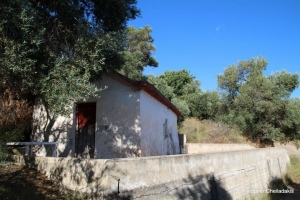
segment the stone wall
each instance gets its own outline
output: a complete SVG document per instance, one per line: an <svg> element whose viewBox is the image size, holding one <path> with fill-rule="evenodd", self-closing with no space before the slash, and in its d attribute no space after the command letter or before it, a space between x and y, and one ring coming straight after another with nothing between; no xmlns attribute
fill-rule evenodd
<svg viewBox="0 0 300 200"><path fill-rule="evenodd" d="M43 172L53 180L57 180L66 188L92 194L93 196L106 195L113 195L130 199L134 198L141 199L181 199L190 197L196 199L243 199L250 196L246 191L267 189L270 182L286 173L289 158L284 148L280 147L237 151L224 152L201 154L193 154L162 156L135 158L111 159L85 159L63 158L39 157L32 158L32 163L39 171Z"/></svg>

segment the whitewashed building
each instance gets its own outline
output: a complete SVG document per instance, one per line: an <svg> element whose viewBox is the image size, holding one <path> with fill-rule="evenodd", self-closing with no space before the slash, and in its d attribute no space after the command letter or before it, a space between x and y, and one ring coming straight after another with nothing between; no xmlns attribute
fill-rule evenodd
<svg viewBox="0 0 300 200"><path fill-rule="evenodd" d="M101 80L95 84L102 90L98 94L97 98L93 97L83 101L75 103L72 114L68 117L60 116L54 120L49 111L46 109L42 100L38 99L34 107L33 121L33 141L42 142L58 142L57 151L58 156L63 157L102 158L114 158L168 155L180 153L177 125L177 116L180 116L180 111L150 83L142 81L133 81L119 74L104 75ZM40 156L44 156L48 151L43 147L33 149L33 154Z"/></svg>

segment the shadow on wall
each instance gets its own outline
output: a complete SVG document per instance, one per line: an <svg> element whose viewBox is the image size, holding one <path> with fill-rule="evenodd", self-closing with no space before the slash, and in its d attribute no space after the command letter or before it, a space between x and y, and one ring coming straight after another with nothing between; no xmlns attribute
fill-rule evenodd
<svg viewBox="0 0 300 200"><path fill-rule="evenodd" d="M80 192L80 197L83 199L100 199L104 197L106 199L136 199L134 198L143 199L187 199L221 199L228 200L233 199L229 193L225 190L220 182L216 180L213 174L209 174L198 176L189 175L189 177L181 180L161 184L150 187L142 187L132 190L127 190L122 181L128 178L127 173L116 165L117 162L107 162L100 165L95 162L90 162L94 160L82 159L70 159L65 163L65 158L59 158L58 163L53 169L49 175L52 180L64 185L70 185L67 180L72 180L72 184L77 186L68 189L64 188L67 192L70 189ZM31 164L37 162L33 161L27 164L30 164L37 168L48 164L46 163ZM139 180L137 178L136 183L132 182L133 185L138 184ZM108 182L108 177L110 178Z"/></svg>
<svg viewBox="0 0 300 200"><path fill-rule="evenodd" d="M106 158L104 159L116 158L137 157L141 156L141 141L140 120L138 115L134 117L119 117L125 114L121 111L128 109L125 105L117 104L110 112L104 113L101 109L100 112L101 120L97 122L98 126L95 135L96 140L95 143L95 152L96 158ZM76 136L71 135L74 130L73 126L73 118L66 118L62 120L59 118L56 119L50 112L44 100L40 99L37 104L40 113L35 117L34 122L32 139L33 141L48 142L59 142L60 147L57 148L59 157L74 156L72 151L74 143L76 140ZM31 150L39 155L51 156L51 149L43 146L36 146ZM110 120L107 120L108 117L101 117L103 116L109 116Z"/></svg>
<svg viewBox="0 0 300 200"><path fill-rule="evenodd" d="M144 134L152 134L146 131L143 132L144 136L143 138L146 150L142 148L140 119L139 112L133 111L130 114L130 109L132 106L125 105L120 102L115 103L117 104L111 105L105 111L97 105L97 116L101 119L97 119L97 127L95 133L95 158L109 159L114 158L141 157L141 156L170 155L179 153L179 150L176 151L177 141L172 132L172 129L167 126L161 127L161 137L157 138L157 142L151 142L147 140L148 137ZM76 145L76 136L74 134L75 129L73 126L73 117L60 118L56 119L54 117L50 112L44 100L40 99L36 104L39 109L39 114L37 111L34 121L32 140L34 141L49 142L59 142L58 149L57 147L59 157L74 157L75 152L72 152ZM51 156L51 147L35 146L33 150L38 155ZM150 155L144 154L146 151L150 152ZM157 153L158 145L161 150ZM131 102L129 99L127 102Z"/></svg>
<svg viewBox="0 0 300 200"><path fill-rule="evenodd" d="M117 158L147 156L164 155L164 148L169 149L173 147L163 147L164 140L163 129L162 125L159 137L155 138L155 140L148 140L148 130L146 129L141 130L141 119L149 119L148 123L153 122L148 118L154 117L152 113L142 113L140 107L144 105L139 101L142 101L140 90L122 86L121 88L119 82L112 82L109 89L105 90L100 93L102 97L102 102L100 99L99 107L97 104L97 116L101 116L101 119L97 120L104 126L106 125L110 128L104 131L99 131L101 136L98 147L99 149L98 158ZM160 126L156 123L150 126L155 127ZM169 152L170 155L175 153ZM151 133L155 135L159 133ZM166 144L170 146L172 144Z"/></svg>
<svg viewBox="0 0 300 200"><path fill-rule="evenodd" d="M172 127L167 127L167 119L164 125L164 140L163 145L164 149L163 151L164 155L172 155L177 154L180 152L176 152L176 146L174 142L172 131Z"/></svg>
<svg viewBox="0 0 300 200"><path fill-rule="evenodd" d="M120 109L116 108L110 113L105 113L101 112L101 116L109 116L110 120L108 120L108 117L102 117L100 122L104 125L99 125L96 132L96 142L95 140L96 152L97 158L107 159L116 158L139 157L141 156L141 137L140 122L139 115L132 117L125 117L119 118L124 114ZM113 120L112 118L118 118ZM111 115L117 116L115 117Z"/></svg>
<svg viewBox="0 0 300 200"><path fill-rule="evenodd" d="M97 82L99 88L104 87L99 93L100 98L90 99L97 101L96 115L97 117L97 124L95 136L96 142L95 141L96 151L96 158L105 158L103 159L117 158L136 157L141 156L141 134L140 125L139 92L113 79L109 78L108 79L104 78L102 82Z"/></svg>
<svg viewBox="0 0 300 200"><path fill-rule="evenodd" d="M220 199L229 200L233 199L229 193L225 190L220 182L216 180L213 174L206 174L208 175L194 176L189 175L189 177L181 180L162 184L157 186L139 189L133 191L121 192L117 195L123 199L137 199L135 198L142 199L205 199L218 200Z"/></svg>
<svg viewBox="0 0 300 200"><path fill-rule="evenodd" d="M73 142L72 133L73 129L72 127L73 119L69 119L67 118L61 122L53 129L55 123L57 119L51 114L48 108L46 103L43 99L39 98L36 102L36 106L38 106L40 112L39 116L34 118L33 125L33 129L31 139L32 141L45 142L59 142L60 144L64 144L65 148L57 148L59 156L64 157L71 156L72 152L72 148ZM47 156L52 156L51 150L51 146L38 146L38 145L31 149L33 153L41 153Z"/></svg>
<svg viewBox="0 0 300 200"><path fill-rule="evenodd" d="M222 187L222 183L221 183L215 179L215 177L212 172L212 174L206 175L199 177L194 177L189 176L189 179L187 179L188 184L190 182L193 186L192 188L188 187L178 191L176 196L180 199L185 199L183 198L189 197L193 199L210 199L214 200L221 199L228 200L232 199L231 195ZM205 182L202 181L206 179L208 182L208 186Z"/></svg>
<svg viewBox="0 0 300 200"><path fill-rule="evenodd" d="M132 199L131 194L121 194L119 190L120 179L117 177L113 177L114 181L110 184L115 186L116 190L112 190L107 194L107 177L110 172L114 171L118 171L118 175L125 177L126 173L118 168L118 170L115 162L110 162L109 164L97 165L97 162L90 162L94 160L86 159L59 158L55 166L54 165L50 171L50 174L45 173L51 180L55 182L61 186L60 191L66 193L70 193L74 194L74 190L77 196L73 196L72 200L73 199L103 199L103 197L106 199ZM39 171L43 172L42 168L43 169L47 168L47 162L41 162L37 161L36 157L23 157L27 167L34 168L38 169ZM73 188L69 188L71 184ZM92 187L88 186L92 184ZM68 159L67 163L66 159ZM102 167L102 169L98 169Z"/></svg>

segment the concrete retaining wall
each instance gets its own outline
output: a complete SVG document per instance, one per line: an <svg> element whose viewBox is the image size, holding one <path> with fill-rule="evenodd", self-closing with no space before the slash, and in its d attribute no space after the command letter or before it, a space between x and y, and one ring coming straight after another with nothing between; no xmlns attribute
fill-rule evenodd
<svg viewBox="0 0 300 200"><path fill-rule="evenodd" d="M64 187L74 190L95 194L108 195L114 193L118 196L130 199L134 198L145 199L163 198L168 199L200 198L207 199L244 199L248 194L244 190L250 190L267 189L269 183L277 177L281 177L286 171L289 158L284 148L280 147L271 148L202 154L193 154L149 157L135 158L111 159L85 159L63 158L39 157L34 158L33 163L38 170L45 173L49 177L54 180L59 180Z"/></svg>
<svg viewBox="0 0 300 200"><path fill-rule="evenodd" d="M254 149L256 148L248 144L217 144L199 143L186 143L184 146L184 153L191 154L203 153L214 152L232 151L245 150Z"/></svg>

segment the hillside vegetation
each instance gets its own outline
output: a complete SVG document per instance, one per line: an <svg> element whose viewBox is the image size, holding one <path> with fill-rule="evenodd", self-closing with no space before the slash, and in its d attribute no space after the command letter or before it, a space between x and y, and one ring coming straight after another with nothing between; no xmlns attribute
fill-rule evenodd
<svg viewBox="0 0 300 200"><path fill-rule="evenodd" d="M285 142L292 141L298 141L300 138L300 99L291 97L292 92L299 86L299 74L285 71L277 72L268 76L263 74L266 69L268 64L265 58L258 57L244 61L240 61L235 65L231 65L224 70L223 74L218 75L218 91L203 91L199 80L198 80L186 70L174 71L167 71L163 74L159 76L149 76L147 80L153 84L181 111L182 115L179 119L179 123L183 123L180 130L188 129L188 136L191 141L214 141L219 142L229 140L228 137L240 137L235 133L240 133L249 140L258 144L271 144L275 141ZM231 130L232 133L222 139L213 139L210 132L216 132L215 124L210 121L215 121L218 125L224 125L223 130L219 129L219 134L222 135L225 130ZM183 121L190 117L196 118L203 121L194 128L190 128L190 125L186 126L186 122L191 122L191 120ZM202 135L206 131L206 136Z"/></svg>
<svg viewBox="0 0 300 200"><path fill-rule="evenodd" d="M241 131L235 125L232 129L227 125L221 122L217 122L210 120L199 120L195 118L186 118L182 123L179 128L179 133L187 135L186 136L188 144L189 143L248 143L250 142L247 138L243 136Z"/></svg>

